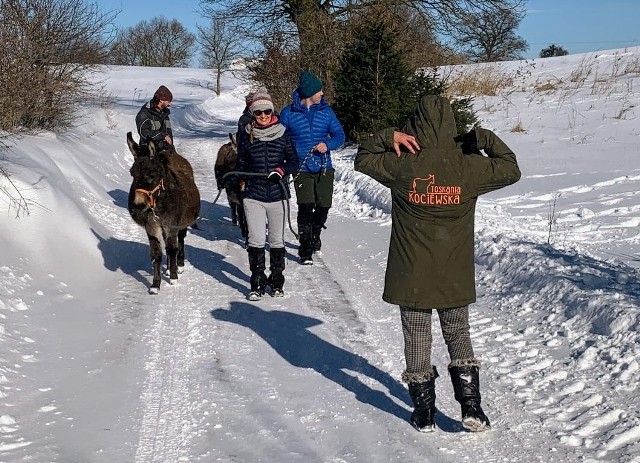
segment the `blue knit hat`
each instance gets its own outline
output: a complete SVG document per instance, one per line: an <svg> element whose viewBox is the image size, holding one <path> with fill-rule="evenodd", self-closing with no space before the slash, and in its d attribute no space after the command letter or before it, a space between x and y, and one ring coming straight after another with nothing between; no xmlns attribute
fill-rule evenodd
<svg viewBox="0 0 640 463"><path fill-rule="evenodd" d="M322 90L323 85L321 80L309 72L304 70L300 75L299 80L298 93L301 98L308 98L312 96Z"/></svg>

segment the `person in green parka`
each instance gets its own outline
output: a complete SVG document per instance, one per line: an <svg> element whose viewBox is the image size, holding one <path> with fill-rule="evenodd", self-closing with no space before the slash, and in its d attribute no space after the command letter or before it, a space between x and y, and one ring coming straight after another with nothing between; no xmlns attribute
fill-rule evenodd
<svg viewBox="0 0 640 463"><path fill-rule="evenodd" d="M461 405L463 428L472 431L481 431L490 428L490 422L482 410L479 383L479 360L475 358L470 338L468 305L476 301L474 257L474 215L478 196L518 182L521 175L514 153L498 136L489 130L476 127L462 137L457 136L454 114L449 101L445 97L428 95L421 99L414 114L402 129L385 128L360 144L355 160L355 170L366 174L390 189L392 200L392 225L383 296L383 301L400 306L406 365L402 378L407 384L415 408L409 421L421 432L434 431L436 367L431 365L431 319L433 310L437 310L443 335L451 361L448 368L456 399Z"/></svg>

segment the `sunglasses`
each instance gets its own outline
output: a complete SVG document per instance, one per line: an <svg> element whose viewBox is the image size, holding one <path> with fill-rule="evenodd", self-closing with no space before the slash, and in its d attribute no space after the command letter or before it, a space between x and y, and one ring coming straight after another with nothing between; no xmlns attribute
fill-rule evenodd
<svg viewBox="0 0 640 463"><path fill-rule="evenodd" d="M263 114L268 116L272 114L274 110L270 109L266 109L264 110L257 110L253 112L253 115L257 117L263 115Z"/></svg>

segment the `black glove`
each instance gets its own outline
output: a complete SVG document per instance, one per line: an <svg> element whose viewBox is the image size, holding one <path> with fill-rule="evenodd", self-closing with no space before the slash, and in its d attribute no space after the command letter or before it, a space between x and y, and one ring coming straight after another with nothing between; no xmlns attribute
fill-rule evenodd
<svg viewBox="0 0 640 463"><path fill-rule="evenodd" d="M464 154L481 154L478 148L477 137L475 127L467 133L463 135L456 137L456 142L460 143L460 147Z"/></svg>
<svg viewBox="0 0 640 463"><path fill-rule="evenodd" d="M284 169L281 167L277 167L271 172L270 172L267 178L271 181L276 182L278 182L284 177L285 173Z"/></svg>
<svg viewBox="0 0 640 463"><path fill-rule="evenodd" d="M169 144L164 140L160 140L156 142L156 146L158 151L162 151L170 148L171 145Z"/></svg>

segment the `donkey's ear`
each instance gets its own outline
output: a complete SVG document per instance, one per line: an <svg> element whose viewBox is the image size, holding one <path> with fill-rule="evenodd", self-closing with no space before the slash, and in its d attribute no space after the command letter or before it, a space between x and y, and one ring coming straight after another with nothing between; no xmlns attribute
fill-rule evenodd
<svg viewBox="0 0 640 463"><path fill-rule="evenodd" d="M155 143L150 139L148 139L147 143L149 153L149 157L150 159L154 159L158 151L158 149Z"/></svg>
<svg viewBox="0 0 640 463"><path fill-rule="evenodd" d="M237 146L236 134L232 133L229 133L229 137L232 145L233 147Z"/></svg>
<svg viewBox="0 0 640 463"><path fill-rule="evenodd" d="M129 148L129 149L134 157L134 160L138 155L139 145L134 141L132 136L132 132L128 132L126 137L127 139L127 144Z"/></svg>

